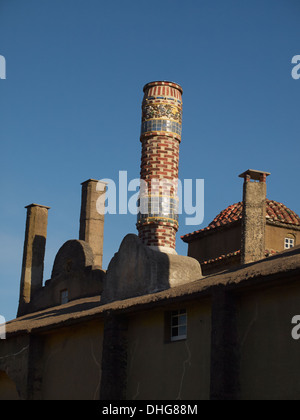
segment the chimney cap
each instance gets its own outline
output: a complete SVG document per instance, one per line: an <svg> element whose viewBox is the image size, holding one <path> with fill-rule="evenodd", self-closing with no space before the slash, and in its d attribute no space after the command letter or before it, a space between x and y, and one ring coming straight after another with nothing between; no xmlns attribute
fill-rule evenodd
<svg viewBox="0 0 300 420"><path fill-rule="evenodd" d="M107 185L108 183L104 181L100 180L93 179L89 179L81 183L81 185L85 185L84 184L93 182L98 183L102 183Z"/></svg>
<svg viewBox="0 0 300 420"><path fill-rule="evenodd" d="M145 92L148 88L158 86L167 86L172 87L179 90L181 93L182 95L183 93L183 88L177 83L170 81L166 81L167 80L163 81L153 81L148 83L144 86L143 91Z"/></svg>
<svg viewBox="0 0 300 420"><path fill-rule="evenodd" d="M251 179L259 181L261 180L261 176L267 176L271 175L271 173L264 171L262 171L249 169L240 175L239 176L240 178L244 178L248 175L249 175Z"/></svg>
<svg viewBox="0 0 300 420"><path fill-rule="evenodd" d="M28 208L35 207L39 207L44 208L48 210L52 208L44 205L41 205L33 203L27 206L25 206L26 210Z"/></svg>

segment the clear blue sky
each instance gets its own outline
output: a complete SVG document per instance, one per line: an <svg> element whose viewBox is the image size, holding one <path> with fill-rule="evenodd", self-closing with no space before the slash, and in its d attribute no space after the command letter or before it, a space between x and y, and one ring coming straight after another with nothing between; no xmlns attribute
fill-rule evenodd
<svg viewBox="0 0 300 420"><path fill-rule="evenodd" d="M0 52L7 60L7 80L0 80L1 197L0 216L0 313L8 319L14 318L17 310L26 214L24 207L32 202L50 206L45 268L45 279L49 279L55 254L64 242L78 237L81 183L90 178L109 178L117 180L119 171L127 169L129 179L139 177L141 151L139 142L142 90L145 83L155 80L170 80L181 84L184 90L183 134L180 155L180 178L205 179L205 218L202 229L224 208L242 199L242 182L237 175L249 168L269 171L273 174L268 180L268 197L284 203L300 214L299 181L299 127L300 80L291 79L292 57L300 53L300 0L128 0L0 0ZM106 216L104 248L104 263L105 269L126 233L136 233L134 216ZM199 228L181 223L177 241L177 252L186 255L187 247L179 236Z"/></svg>

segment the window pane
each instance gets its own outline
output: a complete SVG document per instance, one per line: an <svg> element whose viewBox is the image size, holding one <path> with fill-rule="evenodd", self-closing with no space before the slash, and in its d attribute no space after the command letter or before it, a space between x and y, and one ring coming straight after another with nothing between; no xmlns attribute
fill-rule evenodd
<svg viewBox="0 0 300 420"><path fill-rule="evenodd" d="M179 325L177 316L176 318L173 318L172 321L172 327L177 327Z"/></svg>
<svg viewBox="0 0 300 420"><path fill-rule="evenodd" d="M178 327L172 327L172 337L174 337L178 336Z"/></svg>
<svg viewBox="0 0 300 420"><path fill-rule="evenodd" d="M179 329L179 334L177 335L182 336L186 336L186 330L187 332L186 326L180 326Z"/></svg>
<svg viewBox="0 0 300 420"><path fill-rule="evenodd" d="M178 324L181 325L186 325L187 319L186 315L180 315Z"/></svg>
<svg viewBox="0 0 300 420"><path fill-rule="evenodd" d="M61 304L69 303L68 302L68 290L65 290L61 291Z"/></svg>
<svg viewBox="0 0 300 420"><path fill-rule="evenodd" d="M185 339L187 334L187 316L186 309L179 309L181 310L173 311L171 313L171 337L172 341L177 341L178 338L178 340Z"/></svg>
<svg viewBox="0 0 300 420"><path fill-rule="evenodd" d="M292 238L285 238L285 240L284 245L285 249L289 249L294 247L295 245L295 240Z"/></svg>

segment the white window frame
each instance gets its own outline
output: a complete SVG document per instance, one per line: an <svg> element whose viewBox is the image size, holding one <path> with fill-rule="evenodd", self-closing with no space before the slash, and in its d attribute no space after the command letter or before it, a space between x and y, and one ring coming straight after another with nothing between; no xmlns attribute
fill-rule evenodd
<svg viewBox="0 0 300 420"><path fill-rule="evenodd" d="M172 311L171 314L171 324L170 328L171 342L179 341L181 340L185 340L187 337L187 313L186 309L179 309L181 310ZM185 328L184 333L179 334L179 329ZM174 335L174 331L175 331L177 327L178 333Z"/></svg>
<svg viewBox="0 0 300 420"><path fill-rule="evenodd" d="M284 248L285 250L293 248L295 245L295 239L293 238L286 237L284 243Z"/></svg>

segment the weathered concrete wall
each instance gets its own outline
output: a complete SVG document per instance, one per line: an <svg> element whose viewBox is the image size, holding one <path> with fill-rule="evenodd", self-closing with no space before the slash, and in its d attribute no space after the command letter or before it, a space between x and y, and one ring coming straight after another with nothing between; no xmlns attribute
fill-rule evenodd
<svg viewBox="0 0 300 420"><path fill-rule="evenodd" d="M42 400L74 400L78 399L87 400L99 400L101 376L102 343L103 337L103 323L99 322L84 323L77 327L65 328L48 335L45 338L43 360L43 372L42 395Z"/></svg>
<svg viewBox="0 0 300 420"><path fill-rule="evenodd" d="M211 380L210 387L210 400L234 400L238 399L239 386L238 379L239 370L238 367L238 357L237 334L236 322L237 318L236 303L235 295L222 286L214 289L212 295L211 340L211 355L210 376Z"/></svg>
<svg viewBox="0 0 300 420"><path fill-rule="evenodd" d="M240 250L241 246L241 225L242 224L238 223L228 229L218 230L212 231L208 234L204 235L200 238L190 242L188 246L188 255L193 258L197 259L200 263L205 261L219 257L226 254Z"/></svg>
<svg viewBox="0 0 300 420"><path fill-rule="evenodd" d="M149 247L143 244L136 235L130 234L124 238L118 251L110 262L103 284L102 303L106 303L144 295L158 291L163 290L200 279L202 275L200 264L193 258L169 254L153 250Z"/></svg>
<svg viewBox="0 0 300 420"><path fill-rule="evenodd" d="M127 399L155 399L159 400L194 399L204 400L209 399L210 377L210 351L211 317L209 300L200 302L183 305L187 310L188 322L188 336L187 340L175 342L165 342L165 311L162 309L149 312L130 317L128 334L127 393ZM164 309L168 311L182 308L182 303L172 309L169 305Z"/></svg>
<svg viewBox="0 0 300 420"><path fill-rule="evenodd" d="M203 263L201 266L202 270L204 276L208 276L217 273L223 272L227 270L231 270L241 265L240 259L240 253L235 254L237 255L233 255L229 258L222 259L220 260L215 260L212 264L211 262L207 263Z"/></svg>
<svg viewBox="0 0 300 420"><path fill-rule="evenodd" d="M221 271L227 270L233 267L241 264L241 257L238 255L237 257L223 260L218 263L217 261L213 264L203 264L203 261L208 261L233 252L240 250L241 248L242 227L241 222L233 225L226 229L211 231L188 244L188 255L201 263L202 272L204 276L212 274ZM296 247L299 243L300 239L300 229L285 225L279 226L274 225L267 222L265 232L265 251L275 251L280 252L284 251L284 241L286 237L294 238Z"/></svg>
<svg viewBox="0 0 300 420"><path fill-rule="evenodd" d="M102 357L102 374L100 394L100 400L126 400L127 373L128 334L128 320L126 316L120 316L108 313L105 318Z"/></svg>
<svg viewBox="0 0 300 420"><path fill-rule="evenodd" d="M21 335L14 338L4 340L0 340L0 372L3 372L0 376L0 400L5 400L7 396L11 395L11 397L22 400L27 400L29 396L28 393L28 380L29 382L28 374L30 341L30 337L27 335Z"/></svg>
<svg viewBox="0 0 300 420"><path fill-rule="evenodd" d="M299 281L294 284L288 284L263 290L249 291L239 298L238 309L238 341L240 357L240 399L262 399L266 400L299 399L300 391L299 373L300 369L300 342L292 339L291 333L293 326L290 322L294 316L300 314L300 286Z"/></svg>
<svg viewBox="0 0 300 420"><path fill-rule="evenodd" d="M300 367L300 342L292 339L291 333L293 326L291 322L294 316L300 314L300 287L299 282L294 284L287 284L283 286L248 293L240 297L238 309L238 326L240 361L240 383L242 399L270 399L274 400L281 399L299 399L300 391L299 373Z"/></svg>
<svg viewBox="0 0 300 420"><path fill-rule="evenodd" d="M98 399L102 398L153 399L298 399L300 394L300 382L298 376L300 365L300 341L294 341L291 334L293 327L292 318L300 313L300 247L230 272L197 281L154 294L99 306L99 300L90 299L77 301L39 313L19 318L7 326L7 339L0 342L0 399L9 396L16 397L15 389L21 399ZM171 342L167 338L166 313L183 308L187 309L187 340Z"/></svg>
<svg viewBox="0 0 300 420"><path fill-rule="evenodd" d="M74 300L80 298L101 294L103 287L103 279L106 273L98 267L94 265L94 257L93 252L90 246L87 242L79 240L69 240L61 247L56 256L53 267L51 279L46 281L45 286L36 291L30 302L22 306L22 313L17 315L19 316L61 304L61 293L64 289L68 291L68 300Z"/></svg>
<svg viewBox="0 0 300 420"><path fill-rule="evenodd" d="M12 380L4 371L0 371L0 400L2 401L15 400L20 400L15 383Z"/></svg>
<svg viewBox="0 0 300 420"><path fill-rule="evenodd" d="M263 259L265 256L265 247L266 207L266 182L251 182L249 177L245 179L243 190L243 207L242 230L241 257L242 265Z"/></svg>
<svg viewBox="0 0 300 420"><path fill-rule="evenodd" d="M95 266L102 268L103 252L104 224L104 196L101 202L101 206L99 198L105 195L106 189L106 184L99 181L90 179L82 183L82 198L80 220L79 239L88 243L93 251ZM101 213L97 212L101 209Z"/></svg>
<svg viewBox="0 0 300 420"><path fill-rule="evenodd" d="M26 207L27 209L26 230L25 235L23 257L20 290L19 306L18 313L21 314L26 306L31 300L36 291L42 287L44 266L44 259L47 233L48 213L49 207L33 204Z"/></svg>

